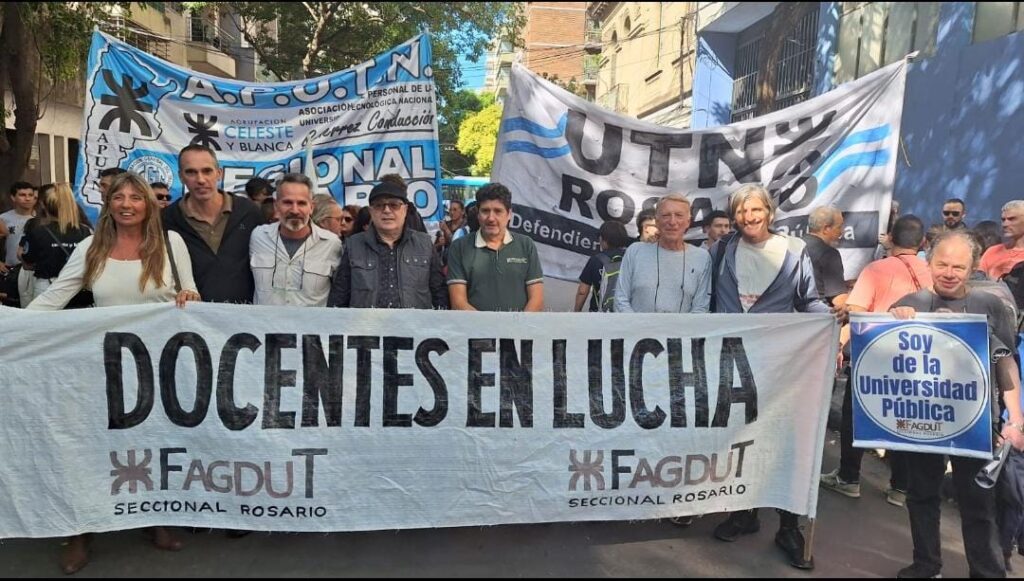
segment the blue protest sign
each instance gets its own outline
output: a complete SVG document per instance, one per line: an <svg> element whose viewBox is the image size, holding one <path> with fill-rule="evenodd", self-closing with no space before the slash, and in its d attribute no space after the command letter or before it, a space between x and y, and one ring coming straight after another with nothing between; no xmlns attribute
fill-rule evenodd
<svg viewBox="0 0 1024 581"><path fill-rule="evenodd" d="M852 343L852 380L855 447L936 453L992 459L992 421L987 318L983 315L918 314L913 320L897 321L888 315L854 315L851 319Z"/></svg>
<svg viewBox="0 0 1024 581"><path fill-rule="evenodd" d="M178 174L177 153L188 144L201 144L214 150L224 173L223 190L239 194L248 180L258 176L273 183L286 172L303 173L313 178L319 193L327 193L343 204L366 205L368 193L384 174L398 174L407 182L409 197L425 220L442 219L440 167L430 36L423 34L363 64L314 79L276 83L253 83L210 76L169 63L96 31L89 54L82 137L77 172L76 195L94 219L103 201L96 183L100 170L117 167L138 173L148 181L169 183L173 200L184 194Z"/></svg>

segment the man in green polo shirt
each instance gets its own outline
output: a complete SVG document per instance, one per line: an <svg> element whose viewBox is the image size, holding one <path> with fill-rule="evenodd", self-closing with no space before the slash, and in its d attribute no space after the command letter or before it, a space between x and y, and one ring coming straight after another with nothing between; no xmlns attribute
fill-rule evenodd
<svg viewBox="0 0 1024 581"><path fill-rule="evenodd" d="M521 311L535 312L543 310L543 275L536 247L531 239L524 235L512 235L508 230L511 213L511 193L504 185L491 183L479 189L476 195L480 228L475 235L461 237L452 243L448 257L448 286L451 309L457 310L502 311Z"/></svg>

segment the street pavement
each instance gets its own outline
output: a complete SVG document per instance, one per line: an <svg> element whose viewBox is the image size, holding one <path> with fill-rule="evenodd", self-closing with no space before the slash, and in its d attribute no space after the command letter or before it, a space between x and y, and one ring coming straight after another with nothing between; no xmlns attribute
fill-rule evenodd
<svg viewBox="0 0 1024 581"><path fill-rule="evenodd" d="M322 534L254 533L239 539L227 539L223 532L181 532L187 546L180 554L154 550L140 530L93 535L92 561L77 577L350 577L621 577L891 577L911 560L911 542L905 509L889 505L883 500L889 472L881 459L869 453L865 456L861 499L851 499L822 489L814 542L816 569L808 573L791 568L772 541L779 520L774 510L761 510L762 531L729 544L715 540L710 534L723 515L708 515L684 530L666 521L563 523ZM60 550L58 539L12 539L0 541L0 577L32 577L61 575L56 561ZM944 577L967 576L957 507L945 502L942 509ZM825 472L838 465L838 434L830 431L825 445ZM1024 557L1015 556L1016 571L1024 571Z"/></svg>

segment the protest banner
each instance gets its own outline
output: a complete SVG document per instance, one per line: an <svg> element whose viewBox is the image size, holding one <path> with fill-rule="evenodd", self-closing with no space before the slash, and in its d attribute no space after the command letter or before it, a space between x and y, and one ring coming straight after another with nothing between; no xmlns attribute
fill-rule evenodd
<svg viewBox="0 0 1024 581"><path fill-rule="evenodd" d="M635 216L668 193L682 193L692 200L692 226L687 239L704 238L701 227L712 209L728 211L728 196L745 183L765 184L779 206L774 225L780 232L800 236L806 233L808 214L816 207L832 205L844 211L845 229L839 244L847 279L853 279L869 261L887 224L895 175L907 63L900 61L810 100L753 119L707 130L687 131L661 126L620 115L579 98L517 64L513 65L491 178L511 188L516 208L510 227L532 237L537 244L545 275L574 282L587 258L599 250L598 229L605 220L619 220L636 236Z"/></svg>
<svg viewBox="0 0 1024 581"><path fill-rule="evenodd" d="M898 321L887 315L855 314L851 317L854 447L944 454L987 459L992 459L992 402L989 371L989 331L986 315L918 313L913 320Z"/></svg>
<svg viewBox="0 0 1024 581"><path fill-rule="evenodd" d="M88 62L82 136L77 170L76 194L94 219L103 201L97 185L99 170L118 167L141 174L149 182L167 182L175 200L184 192L178 175L177 154L186 144L200 144L215 150L224 173L223 190L238 194L251 177L261 177L273 182L286 172L315 174L319 193L329 193L342 204L366 205L366 196L382 174L399 173L409 185L409 195L425 220L439 220L443 214L440 184L440 165L430 37L425 33L371 60L346 70L312 79L278 83L257 83L215 77L174 65L97 31L93 36Z"/></svg>
<svg viewBox="0 0 1024 581"><path fill-rule="evenodd" d="M830 315L718 315L502 313L264 307L189 303L183 310L164 304L51 312L0 310L0 358L7 386L0 393L0 483L0 537L47 537L157 525L284 531L344 531L570 521L648 519L770 506L814 516L827 409L832 386L838 328Z"/></svg>

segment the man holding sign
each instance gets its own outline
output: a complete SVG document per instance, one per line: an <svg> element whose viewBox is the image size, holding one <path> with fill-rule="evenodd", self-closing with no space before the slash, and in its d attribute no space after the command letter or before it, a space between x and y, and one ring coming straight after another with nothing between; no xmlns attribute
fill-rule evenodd
<svg viewBox="0 0 1024 581"><path fill-rule="evenodd" d="M979 263L980 249L970 235L959 231L950 231L939 236L929 250L928 259L933 281L933 291L925 289L902 298L889 312L899 320L911 319L919 312L945 312L982 314L988 316L990 346L995 373L1010 420L1001 429L1001 436L1019 450L1024 449L1024 422L1018 393L1020 382L1017 364L1012 356L1015 339L1013 324L1002 316L1003 308L998 298L988 293L971 291L966 282ZM939 493L945 469L945 455L912 452L908 455L909 479L907 502L914 547L914 563L899 571L898 578L926 578L938 576L941 570L941 541L939 533L940 499ZM971 577L1005 577L1005 569L999 548L994 489L985 489L975 484L975 476L988 460L951 456L958 505L961 511L964 546Z"/></svg>

